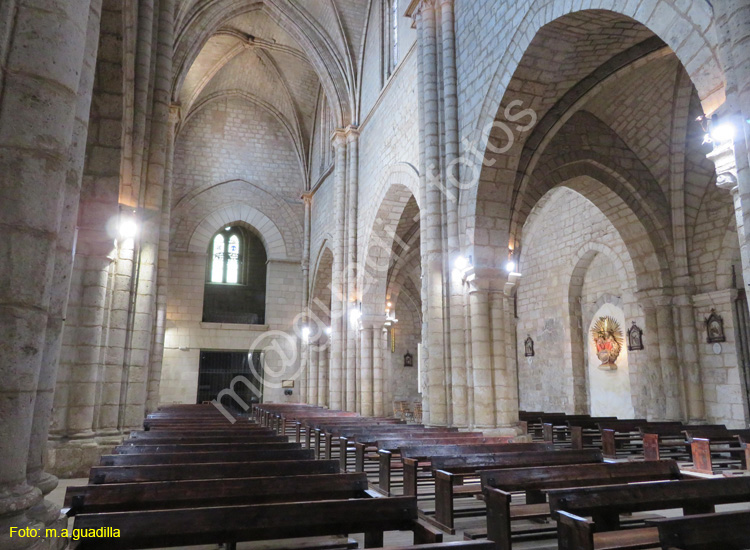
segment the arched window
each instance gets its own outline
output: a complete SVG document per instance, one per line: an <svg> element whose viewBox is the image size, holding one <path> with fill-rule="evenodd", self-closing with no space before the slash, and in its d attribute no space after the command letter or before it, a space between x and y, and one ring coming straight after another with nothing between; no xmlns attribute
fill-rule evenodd
<svg viewBox="0 0 750 550"><path fill-rule="evenodd" d="M399 18L398 7L398 0L391 0L391 60L392 70L395 68L399 61L398 34L398 22Z"/></svg>
<svg viewBox="0 0 750 550"><path fill-rule="evenodd" d="M382 27L383 45L383 62L384 78L387 80L393 73L399 61L399 0L382 0L382 7L383 23Z"/></svg>
<svg viewBox="0 0 750 550"><path fill-rule="evenodd" d="M240 272L241 252L241 244L240 231L234 227L226 227L224 231L216 234L213 240L211 266L211 276L210 281L213 283L229 283L236 284L240 282L239 276Z"/></svg>
<svg viewBox="0 0 750 550"><path fill-rule="evenodd" d="M265 324L265 301L267 266L267 257L264 245L261 239L252 229L239 225L231 225L222 228L210 240L207 249L208 256L206 265L203 301L203 322L252 324Z"/></svg>

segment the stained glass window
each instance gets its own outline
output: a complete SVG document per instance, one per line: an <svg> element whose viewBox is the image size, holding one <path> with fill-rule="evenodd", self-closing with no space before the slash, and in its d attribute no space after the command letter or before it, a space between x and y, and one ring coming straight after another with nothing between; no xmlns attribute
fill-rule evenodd
<svg viewBox="0 0 750 550"><path fill-rule="evenodd" d="M211 249L211 255L210 282L215 283L227 283L236 284L240 282L241 242L241 236L238 227L226 227L224 231L215 235Z"/></svg>
<svg viewBox="0 0 750 550"><path fill-rule="evenodd" d="M211 282L215 282L219 283L223 282L224 263L225 255L225 239L221 234L217 234L214 238L211 277Z"/></svg>
<svg viewBox="0 0 750 550"><path fill-rule="evenodd" d="M239 263L239 238L237 235L233 235L229 238L228 247L228 252L226 266L226 283L238 283Z"/></svg>

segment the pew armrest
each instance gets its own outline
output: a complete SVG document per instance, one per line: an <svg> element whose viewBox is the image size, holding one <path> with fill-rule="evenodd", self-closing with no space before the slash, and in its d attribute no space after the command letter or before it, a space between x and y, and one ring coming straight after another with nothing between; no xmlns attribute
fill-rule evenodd
<svg viewBox="0 0 750 550"><path fill-rule="evenodd" d="M558 510L557 513L559 550L594 550L594 543L593 539L594 529L594 522L589 520L562 510Z"/></svg>
<svg viewBox="0 0 750 550"><path fill-rule="evenodd" d="M420 544L441 543L443 542L443 532L433 527L423 520L417 518L413 523L414 545Z"/></svg>

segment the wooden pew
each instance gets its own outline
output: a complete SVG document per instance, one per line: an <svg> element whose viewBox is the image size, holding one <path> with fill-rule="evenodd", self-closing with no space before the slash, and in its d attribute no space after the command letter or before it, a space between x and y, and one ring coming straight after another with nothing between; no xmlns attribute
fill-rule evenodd
<svg viewBox="0 0 750 550"><path fill-rule="evenodd" d="M352 498L366 498L369 484L365 475L352 473L348 474L338 474L281 476L196 480L166 481L120 484L98 484L67 487L64 506L69 517L82 513L98 513L120 511L147 510L268 503L275 502L329 500Z"/></svg>
<svg viewBox="0 0 750 550"><path fill-rule="evenodd" d="M403 446L399 448L403 470L403 490L405 495L417 495L420 467L428 470L430 480L432 477L431 462L434 457L449 456L457 456L481 453L492 453L552 451L554 447L547 443L539 442L526 443L488 444L424 445L415 445ZM390 490L390 469L386 475L383 468L391 464L385 458L381 458L380 479L387 481L387 485L378 485L379 490L387 494ZM381 456L386 455L389 451L378 452Z"/></svg>
<svg viewBox="0 0 750 550"><path fill-rule="evenodd" d="M100 459L100 465L107 466L174 464L236 462L264 461L279 460L294 460L313 459L313 453L308 449L275 450L265 450L214 452L185 452L124 455L102 455Z"/></svg>
<svg viewBox="0 0 750 550"><path fill-rule="evenodd" d="M390 494L392 488L394 488L393 477L394 472L400 469L403 475L403 462L401 452L402 447L412 449L417 446L433 448L445 446L466 445L505 445L511 443L511 438L507 437L487 438L456 438L451 434L441 438L403 439L395 439L385 438L376 440L378 467L378 483L376 488L386 494ZM364 456L367 443L357 443L357 469L361 465L364 469ZM525 444L529 450L551 449L549 445L537 442L532 444ZM413 475L410 479L417 479ZM411 450L407 452L415 452Z"/></svg>
<svg viewBox="0 0 750 550"><path fill-rule="evenodd" d="M496 543L496 550L511 550L511 523L518 520L545 519L549 517L550 511L544 491L549 489L604 485L663 480L677 480L682 478L677 463L671 460L647 462L610 463L487 470L480 472L483 493L487 508L487 531L473 530L464 534L473 538L487 536ZM511 504L511 493L515 491L524 491L526 496L525 504ZM536 528L520 532L524 534L535 533L540 530Z"/></svg>
<svg viewBox="0 0 750 550"><path fill-rule="evenodd" d="M750 510L717 513L713 514L700 514L682 517L648 520L647 524L658 528L660 542L663 549L690 550L707 550L711 549L732 550L738 550L750 547Z"/></svg>
<svg viewBox="0 0 750 550"><path fill-rule="evenodd" d="M364 471L367 451L376 452L381 449L396 450L400 447L414 443L435 445L441 444L479 443L484 444L505 442L508 438L485 438L481 432L463 432L436 430L412 431L406 432L398 430L387 433L378 430L366 432L350 433L339 437L339 452L342 468L346 468L348 463L349 451L354 451L355 463L355 471Z"/></svg>
<svg viewBox="0 0 750 550"><path fill-rule="evenodd" d="M603 422L599 423L601 433L602 449L604 457L613 459L634 454L642 454L642 448L643 444L640 430L642 427L650 425L654 427L677 427L683 423L670 421L662 422L650 422L645 419L624 419L622 420Z"/></svg>
<svg viewBox="0 0 750 550"><path fill-rule="evenodd" d="M94 484L117 483L135 483L153 481L172 481L198 479L232 478L289 475L326 474L339 473L339 462L334 460L308 460L283 460L243 462L172 464L117 466L93 466L90 471L89 483Z"/></svg>
<svg viewBox="0 0 750 550"><path fill-rule="evenodd" d="M130 511L101 514L80 514L75 517L73 529L94 529L105 527L119 530L120 538L87 538L78 540L77 549L100 549L113 550L158 547L185 546L200 544L224 543L233 550L237 542L357 533L365 533L365 548L382 547L384 531L406 530L413 531L415 544L439 541L439 537L418 521L416 499L412 497L393 497L278 503L251 505L186 508L171 510Z"/></svg>
<svg viewBox="0 0 750 550"><path fill-rule="evenodd" d="M321 425L315 428L317 447L322 440L323 449L318 458L333 458L332 453L333 442L337 441L339 452L341 452L341 438L347 439L363 434L375 438L385 435L398 434L405 438L418 434L429 434L460 433L454 428L432 427L426 427L419 425L372 425L346 425ZM473 434L461 437L474 437Z"/></svg>
<svg viewBox="0 0 750 550"><path fill-rule="evenodd" d="M442 530L454 534L454 520L455 516L454 499L458 497L473 497L482 492L481 484L463 484L468 478L478 476L481 470L513 468L537 466L550 466L580 464L593 464L602 462L602 455L600 451L592 449L570 450L525 452L503 452L495 454L486 454L445 457L435 457L431 459L435 485L435 513L433 523ZM471 515L484 514L484 506L480 509L472 509L464 512Z"/></svg>
<svg viewBox="0 0 750 550"><path fill-rule="evenodd" d="M548 492L551 514L558 522L558 541L560 550L577 550L649 548L659 545L659 536L657 527L648 527L620 530L620 514L668 509L681 508L684 515L713 513L715 505L733 503L750 502L750 478L735 477L687 481L662 482L552 490ZM592 521L581 516L592 516Z"/></svg>
<svg viewBox="0 0 750 550"><path fill-rule="evenodd" d="M742 470L747 470L746 453L738 440L738 436L744 434L750 436L750 430L729 430L725 428L703 427L696 427L685 430L687 440L690 444L693 465L690 470L703 474L714 474L720 469L737 465Z"/></svg>
<svg viewBox="0 0 750 550"><path fill-rule="evenodd" d="M174 432L164 432L170 435L160 436L161 432L155 432L138 432L144 434L149 434L148 437L138 436L132 436L122 441L122 445L147 445L154 444L207 443L246 442L262 441L265 442L288 442L289 438L283 436L266 434L260 435L242 433L230 434L223 432L216 434L209 432L184 432L180 435Z"/></svg>
<svg viewBox="0 0 750 550"><path fill-rule="evenodd" d="M264 442L255 441L251 442L196 443L179 443L175 444L167 443L144 444L132 445L124 444L117 446L114 450L115 454L178 453L211 452L249 451L264 450L292 450L301 448L298 443L282 442Z"/></svg>

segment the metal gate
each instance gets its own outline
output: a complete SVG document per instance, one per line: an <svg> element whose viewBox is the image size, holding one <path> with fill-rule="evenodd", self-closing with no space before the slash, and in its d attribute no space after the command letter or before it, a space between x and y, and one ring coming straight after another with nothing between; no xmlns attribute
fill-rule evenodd
<svg viewBox="0 0 750 550"><path fill-rule="evenodd" d="M229 390L223 397L221 401L224 407L239 413L247 412L241 404L262 403L262 379L261 352L242 352L208 351L201 350L200 355L197 404L214 400L222 390ZM253 369L249 368L252 360Z"/></svg>
<svg viewBox="0 0 750 550"><path fill-rule="evenodd" d="M738 359L742 381L746 416L750 408L750 317L748 306L747 296L744 289L739 289L737 297L734 302L734 312Z"/></svg>

